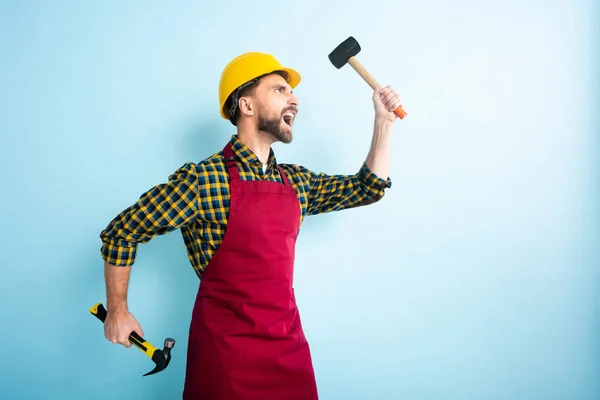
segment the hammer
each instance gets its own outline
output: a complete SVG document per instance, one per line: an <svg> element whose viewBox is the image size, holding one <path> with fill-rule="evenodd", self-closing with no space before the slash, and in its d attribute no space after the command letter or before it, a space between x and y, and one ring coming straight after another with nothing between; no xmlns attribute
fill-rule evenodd
<svg viewBox="0 0 600 400"><path fill-rule="evenodd" d="M162 350L158 349L136 333L132 332L128 338L130 342L146 354L157 366L151 371L142 376L146 376L154 374L163 370L168 366L171 359L171 350L175 344L175 340L171 338L165 338L164 345ZM96 303L89 311L104 323L107 315L107 312L102 303Z"/></svg>
<svg viewBox="0 0 600 400"><path fill-rule="evenodd" d="M374 90L380 87L379 83L374 79L358 61L355 57L362 49L356 39L351 36L336 47L329 55L329 59L334 66L339 69L347 63L351 65L354 69L370 86ZM403 106L398 106L393 112L402 120L406 115L406 113L402 107Z"/></svg>

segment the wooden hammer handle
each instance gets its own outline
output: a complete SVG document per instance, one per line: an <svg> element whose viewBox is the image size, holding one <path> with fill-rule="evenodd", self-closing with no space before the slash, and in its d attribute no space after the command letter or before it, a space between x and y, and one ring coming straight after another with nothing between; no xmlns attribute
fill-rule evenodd
<svg viewBox="0 0 600 400"><path fill-rule="evenodd" d="M348 62L354 69L369 85L375 91L380 85L375 79L359 62L354 56L349 58ZM395 114L402 120L406 115L406 113L400 104L394 111Z"/></svg>

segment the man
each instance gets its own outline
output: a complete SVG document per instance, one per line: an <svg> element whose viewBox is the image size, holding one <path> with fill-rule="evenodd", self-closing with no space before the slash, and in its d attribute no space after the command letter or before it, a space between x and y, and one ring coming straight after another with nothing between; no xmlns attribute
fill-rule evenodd
<svg viewBox="0 0 600 400"><path fill-rule="evenodd" d="M198 163L187 163L170 176L167 183L155 186L142 195L139 200L116 216L101 234L106 284L108 314L105 323L105 336L109 341L130 347L127 337L133 330L143 336L142 328L127 308L127 287L138 244L147 242L156 236L180 229L194 270L201 279L190 325L185 384L183 394L184 399L227 400L318 399L310 351L300 321L293 286L295 244L301 223L306 216L358 207L378 201L391 184L388 177L392 128L396 118L392 111L400 104L397 94L389 87L376 90L373 95L375 114L373 138L368 157L355 175L334 175L318 174L298 165L277 163L271 144L277 142L290 143L299 103L292 91L302 79L295 70L282 66L273 56L262 53L246 53L232 60L223 71L219 88L220 114L238 128L223 150Z"/></svg>

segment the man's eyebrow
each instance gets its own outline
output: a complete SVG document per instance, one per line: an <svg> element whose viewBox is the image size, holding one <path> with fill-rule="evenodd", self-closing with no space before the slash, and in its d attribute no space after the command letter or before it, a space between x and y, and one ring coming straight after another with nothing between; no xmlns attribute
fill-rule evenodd
<svg viewBox="0 0 600 400"><path fill-rule="evenodd" d="M273 87L273 89L282 89L286 91L288 91L289 90L292 94L293 92L293 90L290 90L288 86L281 84L275 84Z"/></svg>

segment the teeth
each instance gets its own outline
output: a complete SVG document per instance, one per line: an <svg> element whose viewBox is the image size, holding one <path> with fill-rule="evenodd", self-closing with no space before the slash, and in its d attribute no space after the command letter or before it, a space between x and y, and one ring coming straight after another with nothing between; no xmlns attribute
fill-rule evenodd
<svg viewBox="0 0 600 400"><path fill-rule="evenodd" d="M287 113L283 115L286 116L292 119L294 118L294 114L290 112Z"/></svg>

